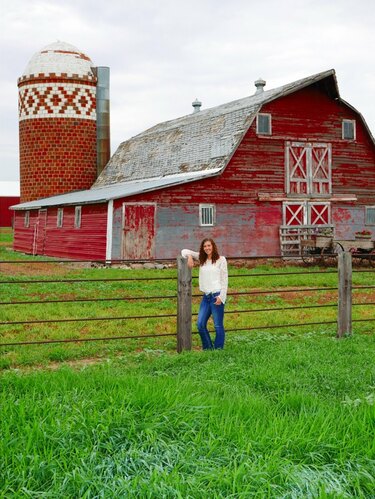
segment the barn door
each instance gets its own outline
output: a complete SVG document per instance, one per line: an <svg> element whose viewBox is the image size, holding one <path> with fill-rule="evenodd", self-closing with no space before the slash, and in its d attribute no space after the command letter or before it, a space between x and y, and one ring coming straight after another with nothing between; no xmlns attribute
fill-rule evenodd
<svg viewBox="0 0 375 499"><path fill-rule="evenodd" d="M288 194L316 195L329 194L331 191L331 148L330 144L321 143L287 142L286 147L286 189Z"/></svg>
<svg viewBox="0 0 375 499"><path fill-rule="evenodd" d="M301 241L307 238L312 234L316 233L316 229L320 226L325 226L330 225L331 216L330 213L330 202L322 202L297 201L293 202L283 202L283 224L280 228L280 246L282 255L301 255Z"/></svg>
<svg viewBox="0 0 375 499"><path fill-rule="evenodd" d="M287 193L304 194L308 194L308 146L304 143L287 143L287 155L286 159L287 163Z"/></svg>
<svg viewBox="0 0 375 499"><path fill-rule="evenodd" d="M299 226L307 224L306 209L306 202L284 202L283 205L283 225L290 226Z"/></svg>
<svg viewBox="0 0 375 499"><path fill-rule="evenodd" d="M327 144L313 144L311 148L311 194L329 194L331 191L331 147Z"/></svg>
<svg viewBox="0 0 375 499"><path fill-rule="evenodd" d="M311 225L326 225L330 224L331 220L330 211L330 203L322 202L312 202L307 204L308 214L308 223Z"/></svg>
<svg viewBox="0 0 375 499"><path fill-rule="evenodd" d="M308 225L310 226L325 225L329 225L331 220L330 211L330 202L316 202L300 201L298 202L287 202L283 203L283 225L292 227Z"/></svg>
<svg viewBox="0 0 375 499"><path fill-rule="evenodd" d="M46 231L47 217L47 209L40 209L38 213L38 218L34 228L33 254L43 255L45 248Z"/></svg>
<svg viewBox="0 0 375 499"><path fill-rule="evenodd" d="M123 203L123 226L122 249L122 259L128 259L132 260L143 259L152 259L154 255L155 217L155 204L141 204Z"/></svg>

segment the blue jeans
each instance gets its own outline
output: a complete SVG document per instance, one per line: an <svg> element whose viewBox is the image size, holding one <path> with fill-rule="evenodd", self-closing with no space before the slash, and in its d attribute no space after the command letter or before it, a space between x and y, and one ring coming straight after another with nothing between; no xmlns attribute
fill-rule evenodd
<svg viewBox="0 0 375 499"><path fill-rule="evenodd" d="M199 310L197 324L198 329L202 342L202 346L204 350L209 349L221 349L224 347L225 333L223 324L224 314L224 304L216 305L214 303L220 292L212 293L207 295L203 295ZM207 327L207 322L212 314L216 335L214 343L213 344Z"/></svg>

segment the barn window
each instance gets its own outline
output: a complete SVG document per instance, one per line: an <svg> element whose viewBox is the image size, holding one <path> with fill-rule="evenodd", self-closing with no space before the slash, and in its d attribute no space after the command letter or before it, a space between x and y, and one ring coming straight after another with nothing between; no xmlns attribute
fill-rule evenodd
<svg viewBox="0 0 375 499"><path fill-rule="evenodd" d="M366 206L365 211L365 224L368 225L375 225L375 206Z"/></svg>
<svg viewBox="0 0 375 499"><path fill-rule="evenodd" d="M207 204L200 204L199 207L199 222L201 226L213 226L215 223L215 205Z"/></svg>
<svg viewBox="0 0 375 499"><path fill-rule="evenodd" d="M58 208L57 215L57 227L59 228L63 227L63 208Z"/></svg>
<svg viewBox="0 0 375 499"><path fill-rule="evenodd" d="M26 211L24 215L24 227L29 227L30 223L30 211Z"/></svg>
<svg viewBox="0 0 375 499"><path fill-rule="evenodd" d="M356 124L355 120L343 120L342 123L342 139L349 140L355 140L356 138Z"/></svg>
<svg viewBox="0 0 375 499"><path fill-rule="evenodd" d="M81 206L76 206L75 208L75 212L74 227L76 228L80 228L81 226Z"/></svg>
<svg viewBox="0 0 375 499"><path fill-rule="evenodd" d="M257 115L256 129L258 134L269 135L271 135L271 114L265 114L261 113Z"/></svg>

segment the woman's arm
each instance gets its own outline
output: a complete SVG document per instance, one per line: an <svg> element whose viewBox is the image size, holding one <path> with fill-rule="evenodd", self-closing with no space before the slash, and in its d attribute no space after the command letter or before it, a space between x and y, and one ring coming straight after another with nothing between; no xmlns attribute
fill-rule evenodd
<svg viewBox="0 0 375 499"><path fill-rule="evenodd" d="M183 249L181 252L181 256L188 259L188 266L189 268L193 268L194 267L194 263L193 258L198 260L199 258L199 253L188 249Z"/></svg>
<svg viewBox="0 0 375 499"><path fill-rule="evenodd" d="M225 257L221 257L220 260L220 279L221 289L219 297L222 303L225 303L227 295L228 283L228 275L227 262Z"/></svg>
<svg viewBox="0 0 375 499"><path fill-rule="evenodd" d="M193 258L198 260L199 258L199 252L196 252L188 249L184 249L181 251L181 255L183 258L187 258L188 256L192 256Z"/></svg>

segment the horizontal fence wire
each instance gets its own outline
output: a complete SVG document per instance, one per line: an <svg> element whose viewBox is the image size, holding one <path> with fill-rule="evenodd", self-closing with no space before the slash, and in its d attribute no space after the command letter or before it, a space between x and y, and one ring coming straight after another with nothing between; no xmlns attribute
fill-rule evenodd
<svg viewBox="0 0 375 499"><path fill-rule="evenodd" d="M286 288L280 289L272 290L255 291L233 292L228 293L227 296L249 295L268 294L273 294L297 292L297 293L301 292L312 291L329 291L333 290L337 291L337 287L325 287L323 288L308 288L284 289ZM198 297L202 297L202 293L195 293L191 295L194 298Z"/></svg>
<svg viewBox="0 0 375 499"><path fill-rule="evenodd" d="M0 280L0 285L3 284L13 285L18 284L35 284L58 283L78 283L111 282L141 281L168 280L176 280L176 276L161 277L156 277L123 278L85 279L53 279L31 280ZM248 274L239 274L229 275L228 277L232 278L276 276L297 275L322 274L337 273L332 271L324 272L317 271L315 272L299 272L277 273ZM192 276L193 279L198 278L198 276Z"/></svg>
<svg viewBox="0 0 375 499"><path fill-rule="evenodd" d="M273 273L269 272L265 273L243 274L229 274L228 277L231 278L255 277L260 277L281 276L288 276L293 275L297 276L299 275L304 276L302 275L323 274L325 275L330 274L337 274L337 270L333 270L335 271L320 271L292 272L281 272ZM196 279L200 276L196 275L191 278Z"/></svg>
<svg viewBox="0 0 375 499"><path fill-rule="evenodd" d="M176 263L176 258L158 258L153 260L147 259L139 259L135 260L125 259L114 259L76 260L58 259L42 260L0 260L0 264L38 264L42 263L51 264L55 263L67 264L86 263L106 265L117 264L129 264L148 263L169 262ZM236 256L226 257L227 261L242 260L240 261L269 259L280 260L295 260L293 259L301 260L300 256L291 255L287 257L285 257L278 255L271 255L267 256Z"/></svg>
<svg viewBox="0 0 375 499"><path fill-rule="evenodd" d="M225 332L248 331L252 330L271 329L283 328L292 327L300 327L305 326L318 325L337 324L337 320L333 321L316 322L302 323L291 324L273 325L264 325L249 327L244 326L244 327L237 328L233 328L229 329L225 328ZM199 332L194 330L194 334L199 334Z"/></svg>
<svg viewBox="0 0 375 499"><path fill-rule="evenodd" d="M0 347L13 346L31 345L35 345L59 343L72 343L89 342L104 341L119 340L136 339L151 338L171 336L176 336L176 333L163 333L159 334L144 335L130 336L103 337L97 338L80 338L72 339L50 340L45 340L29 341L6 343L0 343Z"/></svg>
<svg viewBox="0 0 375 499"><path fill-rule="evenodd" d="M4 281L0 280L0 284L34 284L57 283L79 283L110 282L133 281L144 281L167 280L177 280L176 275L171 277L156 277L134 278L117 278L95 279L66 279L52 280L48 279L42 280L18 280Z"/></svg>
<svg viewBox="0 0 375 499"><path fill-rule="evenodd" d="M126 316L120 317L116 316L112 317L78 318L60 319L43 319L39 320L19 321L0 322L0 326L9 325L35 324L58 323L74 322L103 321L127 320L142 319L154 319L170 317L177 317L177 314L164 314L160 315L133 316Z"/></svg>
<svg viewBox="0 0 375 499"><path fill-rule="evenodd" d="M87 263L95 265L99 264L104 266L112 264L138 264L151 263L156 264L160 262L171 262L175 263L176 259L172 258L168 258L164 259L160 258L160 259L150 261L149 259L139 260L100 260L63 260L59 259L49 260L1 260L0 264L45 264L68 264Z"/></svg>
<svg viewBox="0 0 375 499"><path fill-rule="evenodd" d="M73 299L47 300L35 301L37 300L29 301L22 301L0 302L0 306L3 305L23 305L40 304L63 303L73 303L80 302L78 303L87 302L99 302L122 301L148 300L165 299L177 299L177 295L167 295L163 296L158 296L136 297L124 297L102 298L79 298Z"/></svg>
<svg viewBox="0 0 375 499"><path fill-rule="evenodd" d="M314 305L299 306L291 307L279 307L271 308L259 309L237 310L233 310L225 311L225 314L235 314L259 312L270 312L284 310L295 310L306 309L317 308L332 307L337 306L337 302L332 304ZM198 315L198 313L194 313L191 315Z"/></svg>

